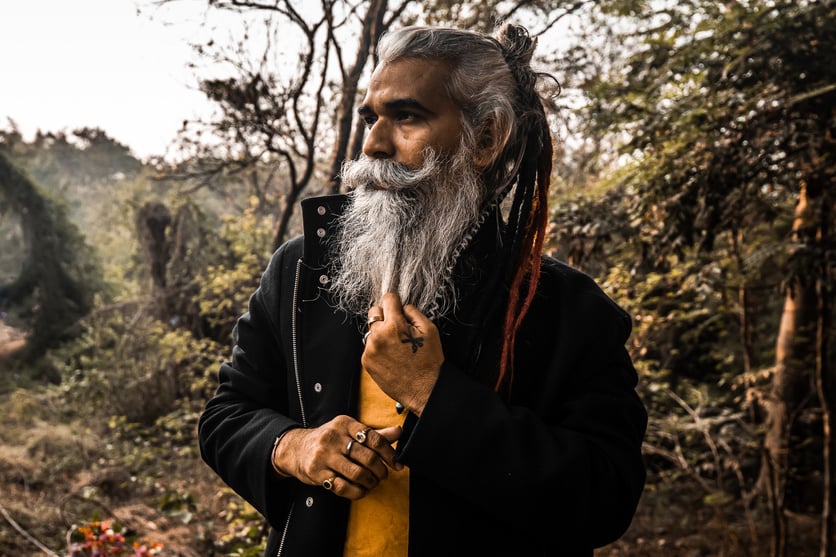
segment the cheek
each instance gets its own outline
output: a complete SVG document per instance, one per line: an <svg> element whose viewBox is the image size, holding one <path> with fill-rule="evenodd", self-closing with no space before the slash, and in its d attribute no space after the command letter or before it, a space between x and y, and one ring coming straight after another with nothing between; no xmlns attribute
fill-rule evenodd
<svg viewBox="0 0 836 557"><path fill-rule="evenodd" d="M458 149L461 141L462 129L459 123L457 122L452 122L443 128L438 130L437 140L435 143L438 148L447 153L453 153Z"/></svg>
<svg viewBox="0 0 836 557"><path fill-rule="evenodd" d="M426 146L432 143L423 138L405 135L401 139L401 143L399 151L400 153L399 161L413 168L420 167L423 162L424 157L423 153Z"/></svg>

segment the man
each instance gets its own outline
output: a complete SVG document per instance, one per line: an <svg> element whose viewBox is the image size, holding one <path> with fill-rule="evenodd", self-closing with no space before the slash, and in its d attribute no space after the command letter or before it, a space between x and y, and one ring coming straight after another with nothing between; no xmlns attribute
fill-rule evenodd
<svg viewBox="0 0 836 557"><path fill-rule="evenodd" d="M454 29L412 27L386 34L377 50L380 58L359 111L368 129L362 158L346 164L341 177L350 194L303 200L304 234L276 251L236 328L232 360L221 367L219 388L200 419L199 434L203 458L230 486L264 515L272 526L266 556L587 556L622 535L630 523L644 485L645 473L640 448L646 425L646 411L635 392L636 374L624 346L632 320L586 276L549 257L541 257L551 165L551 139L530 61L535 44L521 26L505 25L496 38Z"/></svg>

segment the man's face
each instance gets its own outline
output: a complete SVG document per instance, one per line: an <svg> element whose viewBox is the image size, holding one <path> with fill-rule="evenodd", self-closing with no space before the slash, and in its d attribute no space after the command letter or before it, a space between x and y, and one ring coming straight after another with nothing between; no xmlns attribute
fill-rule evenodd
<svg viewBox="0 0 836 557"><path fill-rule="evenodd" d="M474 152L463 132L460 110L447 94L444 85L449 78L450 69L439 61L408 58L384 64L375 70L365 99L359 111L369 130L362 157L344 163L341 174L343 184L350 193L350 202L340 220L338 233L332 239L332 258L335 264L331 287L336 305L347 312L365 316L369 308L388 292L397 292L404 304L413 304L433 319L452 312L456 304L453 271L458 258L478 227L486 200L479 167L474 161Z"/></svg>
<svg viewBox="0 0 836 557"><path fill-rule="evenodd" d="M364 154L373 159L389 159L412 168L420 167L424 159L425 147L431 147L443 156L454 153L459 146L462 133L461 111L446 92L444 85L450 74L449 66L440 61L411 58L406 58L379 66L373 73L366 96L358 112L366 123L368 134L363 147Z"/></svg>

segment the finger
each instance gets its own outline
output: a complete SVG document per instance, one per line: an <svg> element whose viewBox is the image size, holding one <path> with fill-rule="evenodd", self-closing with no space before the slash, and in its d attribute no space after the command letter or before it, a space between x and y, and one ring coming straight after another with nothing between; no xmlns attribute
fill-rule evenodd
<svg viewBox="0 0 836 557"><path fill-rule="evenodd" d="M370 330L373 323L379 322L385 319L383 308L379 306L372 306L367 314L367 328Z"/></svg>
<svg viewBox="0 0 836 557"><path fill-rule="evenodd" d="M375 430L379 434L387 440L390 444L394 442L399 438L402 433L402 427L399 425L395 425Z"/></svg>
<svg viewBox="0 0 836 557"><path fill-rule="evenodd" d="M369 490L363 486L353 483L344 477L336 476L335 477L326 479L323 483L323 488L341 497L353 500L359 499L368 494ZM330 482L330 488L326 487L326 482Z"/></svg>
<svg viewBox="0 0 836 557"><path fill-rule="evenodd" d="M382 480L388 478L388 470L386 466L380 458L374 457L368 465L363 462L369 454L375 456L373 452L366 449L364 454L362 448L352 449L352 460L345 459L342 464L337 466L340 471L340 475L349 482L368 491L375 488Z"/></svg>
<svg viewBox="0 0 836 557"><path fill-rule="evenodd" d="M348 429L354 432L350 440L352 446L344 445L343 452L348 468L340 470L342 475L370 490L389 475L387 466L392 467L394 463L394 451L391 446L391 442L377 431L361 425L361 429ZM397 432L389 431L393 428L385 428L387 436L400 436Z"/></svg>
<svg viewBox="0 0 836 557"><path fill-rule="evenodd" d="M408 323L412 326L417 328L421 332L426 333L432 323L416 306L409 304L403 307L403 312Z"/></svg>
<svg viewBox="0 0 836 557"><path fill-rule="evenodd" d="M397 320L397 318L403 316L403 308L401 300L398 294L393 292L391 292L384 294L380 304L383 311L384 316L388 317L392 320Z"/></svg>
<svg viewBox="0 0 836 557"><path fill-rule="evenodd" d="M392 443L398 439L402 431L401 426L394 426L369 432L369 440L367 443L368 448L374 451L378 457L389 467L398 470L402 469L402 465L395 460L395 452Z"/></svg>
<svg viewBox="0 0 836 557"><path fill-rule="evenodd" d="M388 441L390 445L399 439L403 431L401 425L397 425L376 430L382 437ZM393 460L391 464L386 462L396 470L400 470L403 469L403 464L395 460L394 459L394 451L393 454Z"/></svg>
<svg viewBox="0 0 836 557"><path fill-rule="evenodd" d="M375 447L355 444L352 448L349 464L346 468L346 476L356 483L370 489L376 486L380 481L384 480L388 477L389 467L394 467L394 450L387 462L387 457L381 455Z"/></svg>
<svg viewBox="0 0 836 557"><path fill-rule="evenodd" d="M336 476L341 477L347 482L368 491L377 486L381 480L388 477L388 470L384 462L373 449L366 448L365 443L360 443L355 439L348 440L351 444L350 451L344 436L339 441L346 443L339 452L331 450L327 458L327 470L334 472Z"/></svg>

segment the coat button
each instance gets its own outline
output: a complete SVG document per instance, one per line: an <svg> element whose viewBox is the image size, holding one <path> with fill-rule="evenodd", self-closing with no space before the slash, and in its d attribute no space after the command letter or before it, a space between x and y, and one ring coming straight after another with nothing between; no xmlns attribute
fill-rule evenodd
<svg viewBox="0 0 836 557"><path fill-rule="evenodd" d="M326 214L326 207L321 205L317 207L317 213L321 216Z"/></svg>
<svg viewBox="0 0 836 557"><path fill-rule="evenodd" d="M321 383L318 382L314 384L314 391L318 393L319 393L322 391L322 387Z"/></svg>
<svg viewBox="0 0 836 557"><path fill-rule="evenodd" d="M320 275L319 280L320 284L325 285L329 283L329 278L327 275L323 274L324 275Z"/></svg>
<svg viewBox="0 0 836 557"><path fill-rule="evenodd" d="M308 507L312 507L314 503L314 501L313 497L310 497L310 496L306 498L305 505Z"/></svg>
<svg viewBox="0 0 836 557"><path fill-rule="evenodd" d="M320 227L316 231L317 236L320 238L321 238L325 237L326 233L326 231L325 229Z"/></svg>

